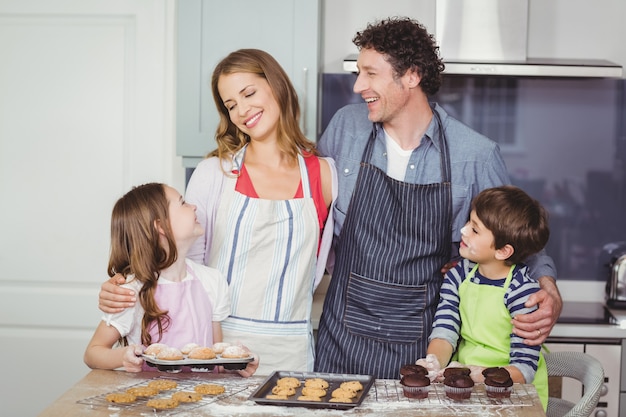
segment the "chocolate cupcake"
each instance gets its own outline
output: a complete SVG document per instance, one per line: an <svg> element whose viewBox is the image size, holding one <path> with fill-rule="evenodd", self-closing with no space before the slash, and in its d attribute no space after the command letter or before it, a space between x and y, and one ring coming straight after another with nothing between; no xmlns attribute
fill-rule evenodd
<svg viewBox="0 0 626 417"><path fill-rule="evenodd" d="M444 386L446 395L450 398L456 400L461 400L470 398L474 383L470 376L463 373L451 373L444 378Z"/></svg>
<svg viewBox="0 0 626 417"><path fill-rule="evenodd" d="M400 369L400 378L411 374L415 374L428 375L428 370L424 367L420 365L414 364L406 364L408 365L403 365Z"/></svg>
<svg viewBox="0 0 626 417"><path fill-rule="evenodd" d="M414 373L403 376L400 382L402 386L403 384L403 389L405 397L410 398L422 399L428 397L428 393L431 383L429 378L423 374L419 373Z"/></svg>
<svg viewBox="0 0 626 417"><path fill-rule="evenodd" d="M497 398L509 398L512 390L513 382L507 369L502 367L493 367L489 368L486 368L482 373L485 379L484 381L485 385L485 390L488 397Z"/></svg>
<svg viewBox="0 0 626 417"><path fill-rule="evenodd" d="M471 372L470 368L464 367L449 367L444 369L444 373L443 374L444 378L453 375L462 375L469 376Z"/></svg>

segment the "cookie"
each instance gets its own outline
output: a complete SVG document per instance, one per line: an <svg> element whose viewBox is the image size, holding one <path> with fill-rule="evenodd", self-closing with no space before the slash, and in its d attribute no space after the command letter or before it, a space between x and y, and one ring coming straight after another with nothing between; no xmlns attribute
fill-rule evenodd
<svg viewBox="0 0 626 417"><path fill-rule="evenodd" d="M302 395L307 396L309 396L322 397L326 395L326 390L321 388L306 387L306 385L302 390Z"/></svg>
<svg viewBox="0 0 626 417"><path fill-rule="evenodd" d="M298 401L311 401L320 402L321 400L321 398L320 397L312 396L308 396L302 395L297 398Z"/></svg>
<svg viewBox="0 0 626 417"><path fill-rule="evenodd" d="M196 392L184 391L180 391L173 394L172 395L172 399L176 400L176 401L188 403L189 402L196 402L201 400L202 398L202 394Z"/></svg>
<svg viewBox="0 0 626 417"><path fill-rule="evenodd" d="M156 379L158 380L153 380L148 383L148 387L152 387L155 388L160 391L170 390L176 388L178 384L177 383L176 381L165 379Z"/></svg>
<svg viewBox="0 0 626 417"><path fill-rule="evenodd" d="M352 399L351 398L339 397L341 398L334 397L328 400L331 402L338 403L336 402L345 403L352 403Z"/></svg>
<svg viewBox="0 0 626 417"><path fill-rule="evenodd" d="M225 392L225 390L224 386L219 385L215 384L199 384L194 387L195 392L205 395L216 395L221 394Z"/></svg>
<svg viewBox="0 0 626 417"><path fill-rule="evenodd" d="M306 387L317 388L326 389L329 387L329 383L325 380L321 378L310 378L305 380L304 386Z"/></svg>
<svg viewBox="0 0 626 417"><path fill-rule="evenodd" d="M139 386L137 387L133 387L129 388L126 392L137 397L149 397L157 395L159 391L157 388L149 386Z"/></svg>
<svg viewBox="0 0 626 417"><path fill-rule="evenodd" d="M176 408L179 404L180 403L176 400L171 398L161 398L157 399L151 399L147 401L146 405L149 407L156 409L169 409Z"/></svg>
<svg viewBox="0 0 626 417"><path fill-rule="evenodd" d="M356 397L356 392L352 390L340 387L334 390L331 395L333 398L337 398L350 399Z"/></svg>
<svg viewBox="0 0 626 417"><path fill-rule="evenodd" d="M279 386L286 386L294 388L300 387L301 383L297 378L293 377L285 377L278 379L276 383Z"/></svg>
<svg viewBox="0 0 626 417"><path fill-rule="evenodd" d="M128 393L112 393L107 395L106 396L106 401L113 403L126 404L132 403L136 401L136 396Z"/></svg>
<svg viewBox="0 0 626 417"><path fill-rule="evenodd" d="M286 395L279 395L273 394L269 394L264 398L268 399L281 400L287 400L290 398Z"/></svg>
<svg viewBox="0 0 626 417"><path fill-rule="evenodd" d="M295 388L288 386L281 386L277 385L272 388L272 394L279 395L284 395L288 396L295 395Z"/></svg>
<svg viewBox="0 0 626 417"><path fill-rule="evenodd" d="M355 392L361 391L363 388L362 384L358 381L354 380L352 381L346 381L340 384L340 387L346 389L351 390Z"/></svg>

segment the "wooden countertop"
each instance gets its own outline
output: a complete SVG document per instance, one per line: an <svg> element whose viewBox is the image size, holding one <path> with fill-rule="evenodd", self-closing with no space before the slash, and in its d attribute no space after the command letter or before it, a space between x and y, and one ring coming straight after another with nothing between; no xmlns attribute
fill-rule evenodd
<svg viewBox="0 0 626 417"><path fill-rule="evenodd" d="M349 410L310 409L301 407L285 407L270 405L261 405L247 398L265 381L265 377L242 378L235 374L193 373L170 374L155 372L130 373L119 371L93 370L41 413L39 417L57 417L83 415L98 417L144 416L153 415L160 417L174 415L181 417L190 416L311 416L337 416L341 415L376 416L392 415L396 417L423 416L463 416L526 417L545 416L533 385L515 384L510 399L492 400L485 396L483 384L476 384L471 399L458 402L452 401L445 396L441 384L433 384L428 398L422 400L406 399L398 380L377 380L360 406ZM130 406L111 405L104 400L105 393L122 392L131 386L145 384L155 378L174 378L179 384L178 390L188 390L200 383L214 383L223 385L226 389L225 393L215 397L206 396L198 403L187 403L172 411L160 411L156 413L141 400Z"/></svg>

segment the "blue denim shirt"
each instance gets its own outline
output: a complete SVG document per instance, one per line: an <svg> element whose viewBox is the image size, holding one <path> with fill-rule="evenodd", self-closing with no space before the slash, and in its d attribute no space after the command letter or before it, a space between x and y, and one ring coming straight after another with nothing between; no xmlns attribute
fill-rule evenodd
<svg viewBox="0 0 626 417"><path fill-rule="evenodd" d="M497 144L489 139L448 115L441 106L435 103L435 110L440 116L450 153L452 184L453 212L452 228L453 256L458 255L458 246L460 239L460 230L469 218L472 199L482 190L510 183L507 169ZM337 237L341 231L356 182L364 149L373 129L378 129L371 163L384 171L387 170L386 146L384 132L380 124L373 124L368 118L368 109L365 103L347 105L336 112L318 143L318 148L322 155L331 157L335 160L338 177L338 197L334 206L335 236ZM413 152L409 160L404 181L417 184L441 183L440 149L432 139L439 135L437 120L433 117L420 144ZM551 259L542 252L537 259L529 259L527 263L531 266L532 276L536 278L545 275L556 277L556 269Z"/></svg>

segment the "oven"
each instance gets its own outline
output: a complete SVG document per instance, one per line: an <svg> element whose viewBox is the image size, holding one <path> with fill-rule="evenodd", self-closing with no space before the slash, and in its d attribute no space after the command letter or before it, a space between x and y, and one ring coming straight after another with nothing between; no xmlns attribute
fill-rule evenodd
<svg viewBox="0 0 626 417"><path fill-rule="evenodd" d="M586 337L584 332L588 325L610 325L618 322L609 309L601 302L570 302L566 301L563 305L563 309L557 325L566 325L574 330L571 337L549 337L545 345L551 351L575 351L584 352L599 360L604 369L605 375L604 385L598 405L590 416L596 417L611 417L626 416L626 381L621 369L621 363L626 363L624 340L620 338ZM582 384L569 378L550 377L550 396L559 397L575 403L580 399L583 393ZM581 325L580 330L576 329L577 325Z"/></svg>

